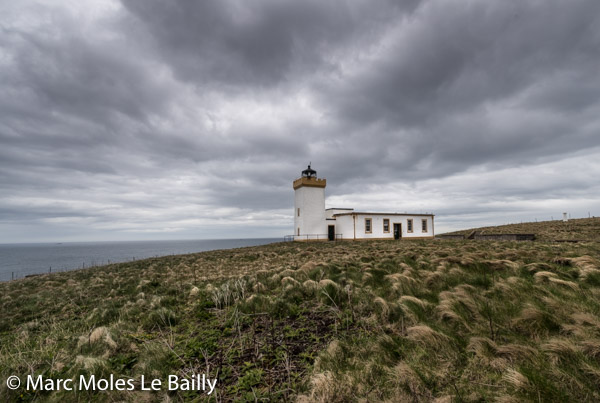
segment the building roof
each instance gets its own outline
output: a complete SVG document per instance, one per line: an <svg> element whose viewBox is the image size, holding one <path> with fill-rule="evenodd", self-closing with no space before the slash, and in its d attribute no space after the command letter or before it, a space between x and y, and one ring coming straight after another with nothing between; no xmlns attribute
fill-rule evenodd
<svg viewBox="0 0 600 403"><path fill-rule="evenodd" d="M429 217L429 216L433 217L435 215L433 214L426 214L404 213L392 213L370 212L356 212L352 211L354 212L342 213L334 214L333 217L351 215L375 215L396 216L425 216Z"/></svg>

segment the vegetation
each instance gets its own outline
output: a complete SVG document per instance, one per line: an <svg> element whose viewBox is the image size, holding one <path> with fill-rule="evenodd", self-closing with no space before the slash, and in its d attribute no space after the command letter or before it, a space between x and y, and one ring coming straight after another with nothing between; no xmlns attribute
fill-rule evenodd
<svg viewBox="0 0 600 403"><path fill-rule="evenodd" d="M599 401L600 397L600 250L597 242L558 242L402 241L287 243L151 259L0 283L0 400L162 401L168 398L177 401L258 401L262 400L335 401ZM43 391L9 390L4 382L8 376L33 374L55 379L75 378L82 374L120 378L164 378L173 373L183 377L205 372L219 380L211 396L196 391Z"/></svg>
<svg viewBox="0 0 600 403"><path fill-rule="evenodd" d="M546 221L512 224L457 231L448 233L448 234L458 234L467 236L474 231L483 234L504 234L531 233L535 234L538 240L547 241L600 241L600 217L583 219L571 219L565 222L561 220Z"/></svg>

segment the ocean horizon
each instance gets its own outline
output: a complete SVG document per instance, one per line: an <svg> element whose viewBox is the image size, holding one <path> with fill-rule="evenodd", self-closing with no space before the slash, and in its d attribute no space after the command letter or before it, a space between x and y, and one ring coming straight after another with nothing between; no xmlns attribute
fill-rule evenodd
<svg viewBox="0 0 600 403"><path fill-rule="evenodd" d="M222 249L229 249L262 245L282 241L283 237L277 238L216 239L190 240L116 241L80 242L28 243L20 243L0 244L0 281L8 281L25 277L31 275L74 270L115 263L119 263L155 257L193 253Z"/></svg>

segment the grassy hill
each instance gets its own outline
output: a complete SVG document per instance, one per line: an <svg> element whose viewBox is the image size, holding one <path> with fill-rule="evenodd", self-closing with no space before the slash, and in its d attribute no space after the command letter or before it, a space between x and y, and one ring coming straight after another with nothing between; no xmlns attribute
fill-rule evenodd
<svg viewBox="0 0 600 403"><path fill-rule="evenodd" d="M561 220L535 222L521 223L471 229L452 232L447 234L456 234L467 235L474 231L484 234L504 234L527 233L535 233L538 240L552 241L557 240L577 240L600 241L600 217L593 217L595 218L572 219L565 222Z"/></svg>
<svg viewBox="0 0 600 403"><path fill-rule="evenodd" d="M0 400L87 401L195 401L258 401L262 400L343 402L363 399L367 401L600 401L600 248L597 242L559 243L550 242L414 241L403 240L324 243L289 243L150 259L84 270L46 275L0 284ZM25 378L29 373L57 380L82 376L133 378L136 388L132 391L10 391L4 382L10 374ZM205 373L219 379L213 395L190 391L141 391L140 377L165 379L171 373L183 377ZM569 232L573 239L584 239L589 235Z"/></svg>

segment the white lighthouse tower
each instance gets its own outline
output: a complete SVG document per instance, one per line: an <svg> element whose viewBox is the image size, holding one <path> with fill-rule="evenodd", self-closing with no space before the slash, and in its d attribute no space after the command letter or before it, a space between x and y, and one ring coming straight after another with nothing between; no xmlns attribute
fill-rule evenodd
<svg viewBox="0 0 600 403"><path fill-rule="evenodd" d="M312 170L309 163L307 170L302 171L302 176L293 182L293 187L295 191L295 202L294 217L295 239L300 240L306 240L324 238L327 231L325 205L325 195L326 179L318 179L316 170Z"/></svg>

